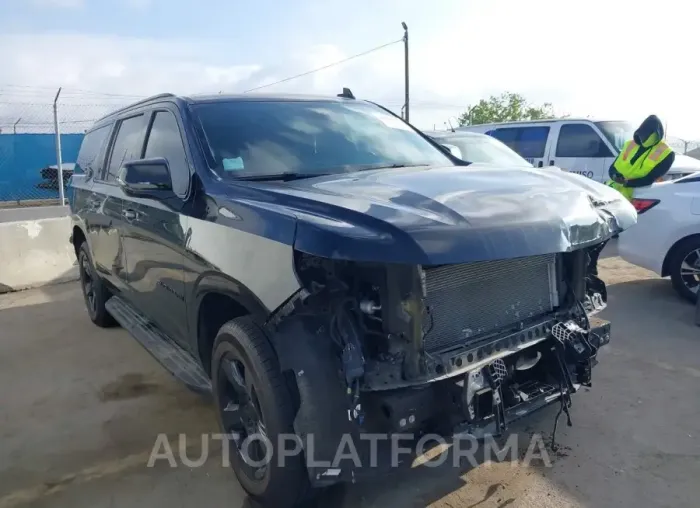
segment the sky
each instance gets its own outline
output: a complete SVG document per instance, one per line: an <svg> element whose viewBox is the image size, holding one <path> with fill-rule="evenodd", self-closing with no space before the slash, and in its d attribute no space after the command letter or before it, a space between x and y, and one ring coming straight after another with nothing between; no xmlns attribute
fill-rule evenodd
<svg viewBox="0 0 700 508"><path fill-rule="evenodd" d="M422 129L442 128L480 99L507 91L523 94L532 104L551 102L558 114L638 122L652 112L663 119L671 136L700 140L700 103L697 99L697 32L700 27L700 3L683 0L667 0L661 4L644 0L588 0L576 3L557 0L259 0L244 2L231 0L0 0L0 117L44 118L34 104L51 102L56 89L62 85L63 114L80 120L146 95L158 93L240 92L310 70L402 38L402 20L409 26L411 122ZM400 42L351 61L305 77L265 88L264 92L334 94L348 86L358 98L378 101L399 113L404 95L403 46Z"/></svg>

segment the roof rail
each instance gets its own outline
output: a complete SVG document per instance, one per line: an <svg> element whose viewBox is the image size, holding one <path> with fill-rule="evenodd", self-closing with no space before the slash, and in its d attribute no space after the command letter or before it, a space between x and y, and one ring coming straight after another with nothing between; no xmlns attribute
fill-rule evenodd
<svg viewBox="0 0 700 508"><path fill-rule="evenodd" d="M146 98L116 110L100 118L98 121L100 121L139 105L144 104L157 99L170 98L175 97L175 95L171 93L163 93L152 96Z"/></svg>

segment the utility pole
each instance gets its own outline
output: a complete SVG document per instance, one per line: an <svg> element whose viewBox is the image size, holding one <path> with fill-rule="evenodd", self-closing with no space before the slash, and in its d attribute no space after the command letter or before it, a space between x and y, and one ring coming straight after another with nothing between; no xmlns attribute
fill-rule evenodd
<svg viewBox="0 0 700 508"><path fill-rule="evenodd" d="M402 22L402 26L404 30L404 35L403 39L404 45L405 69L405 102L404 106L405 116L404 118L406 122L409 122L409 41L408 28L405 22Z"/></svg>
<svg viewBox="0 0 700 508"><path fill-rule="evenodd" d="M57 103L62 89L59 87L53 103L54 124L55 134L55 143L59 190L59 194L61 206L65 206L64 185L62 167L61 144L58 115Z"/></svg>

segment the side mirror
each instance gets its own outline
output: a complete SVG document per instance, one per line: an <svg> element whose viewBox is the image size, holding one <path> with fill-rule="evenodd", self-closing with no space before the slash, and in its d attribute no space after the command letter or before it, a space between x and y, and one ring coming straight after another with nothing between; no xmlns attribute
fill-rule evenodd
<svg viewBox="0 0 700 508"><path fill-rule="evenodd" d="M455 157L459 159L463 159L462 153L459 147L456 146L451 144L442 144L443 147L448 151Z"/></svg>
<svg viewBox="0 0 700 508"><path fill-rule="evenodd" d="M135 197L149 197L157 199L162 199L174 196L172 188L172 182L167 160L163 158L153 158L131 161L124 163L118 174L117 179L120 186L127 195Z"/></svg>

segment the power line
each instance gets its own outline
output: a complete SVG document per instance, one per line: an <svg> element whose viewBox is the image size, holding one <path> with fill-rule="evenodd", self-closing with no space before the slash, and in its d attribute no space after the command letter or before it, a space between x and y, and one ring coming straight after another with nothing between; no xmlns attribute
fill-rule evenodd
<svg viewBox="0 0 700 508"><path fill-rule="evenodd" d="M270 83L246 90L242 93L246 93L275 85L289 81L315 73L346 62L356 58L361 57L389 46L403 41L403 38L402 38L371 49L351 56L344 59L321 67L292 76Z"/></svg>

